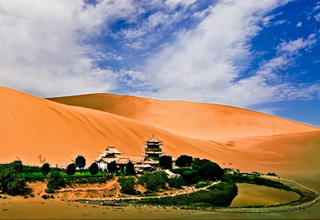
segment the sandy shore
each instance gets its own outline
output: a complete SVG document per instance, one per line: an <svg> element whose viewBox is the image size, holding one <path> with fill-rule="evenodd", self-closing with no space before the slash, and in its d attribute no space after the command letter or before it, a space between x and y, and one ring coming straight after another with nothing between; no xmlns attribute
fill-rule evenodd
<svg viewBox="0 0 320 220"><path fill-rule="evenodd" d="M66 194L58 193L54 194L55 199L41 199L45 185L44 183L33 183L28 186L32 187L35 197L25 198L21 196L7 196L7 198L0 198L0 219L258 219L320 219L320 202L306 209L277 213L235 213L189 210L182 210L177 208L167 207L133 206L124 207L104 206L85 204L68 200L68 195ZM309 178L301 178L297 181L302 184L309 183L307 186L320 191L319 179L312 176ZM314 182L313 183L310 179L311 177Z"/></svg>
<svg viewBox="0 0 320 220"><path fill-rule="evenodd" d="M0 200L0 218L3 219L258 219L319 219L320 204L318 203L311 207L303 210L279 213L222 213L203 211L184 210L168 208L146 207L112 207L92 205L87 205L79 203L64 201L58 199L40 200L30 198L26 199L20 198L14 198L12 199Z"/></svg>

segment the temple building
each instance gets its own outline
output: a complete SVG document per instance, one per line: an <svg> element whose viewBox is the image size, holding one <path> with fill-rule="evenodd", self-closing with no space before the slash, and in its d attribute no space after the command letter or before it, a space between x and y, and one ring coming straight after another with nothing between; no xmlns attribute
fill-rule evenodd
<svg viewBox="0 0 320 220"><path fill-rule="evenodd" d="M145 146L146 144L145 153L145 160L151 159L156 160L158 160L161 156L163 152L161 147L163 144L163 142L156 139L153 134L151 138L144 142Z"/></svg>
<svg viewBox="0 0 320 220"><path fill-rule="evenodd" d="M105 151L99 152L100 156L99 157L95 159L95 161L98 165L99 168L104 170L107 169L107 164L113 161L116 161L121 154L123 154L123 153L117 150L115 146L108 146Z"/></svg>
<svg viewBox="0 0 320 220"><path fill-rule="evenodd" d="M100 152L99 151L100 155L99 157L95 159L95 161L98 165L99 168L105 170L107 169L107 165L113 161L117 163L117 168L125 167L126 164L130 161L133 163L136 171L146 170L153 169L159 164L159 159L163 152L161 147L163 143L164 142L156 140L153 134L152 137L144 142L144 145L146 145L145 149L144 156L139 157L135 156L121 156L123 153L117 150L116 147L112 147L108 146L105 151Z"/></svg>

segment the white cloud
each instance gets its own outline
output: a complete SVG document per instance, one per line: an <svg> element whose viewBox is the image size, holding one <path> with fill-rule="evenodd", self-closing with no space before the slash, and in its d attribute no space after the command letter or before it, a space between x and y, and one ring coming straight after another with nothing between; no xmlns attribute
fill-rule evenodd
<svg viewBox="0 0 320 220"><path fill-rule="evenodd" d="M302 27L302 22L301 21L297 23L297 27Z"/></svg>
<svg viewBox="0 0 320 220"><path fill-rule="evenodd" d="M165 4L166 4L171 8L175 8L180 5L182 5L184 7L188 7L196 2L198 0L166 0Z"/></svg>
<svg viewBox="0 0 320 220"><path fill-rule="evenodd" d="M194 30L182 32L174 45L170 45L158 54L150 59L146 71L152 73L149 76L150 83L158 89L155 93L143 92L138 94L147 95L164 99L180 99L207 102L215 102L241 106L245 106L259 102L259 100L272 97L277 87L269 87L261 76L256 76L248 79L244 79L236 83L234 82L240 74L239 68L241 62L245 64L246 60L250 59L251 54L249 41L262 29L259 25L267 13L288 1L257 1L253 0L241 1L219 1L217 5L213 7L210 13ZM157 82L155 85L151 82Z"/></svg>
<svg viewBox="0 0 320 220"><path fill-rule="evenodd" d="M149 90L137 92L137 95L156 97L162 99L177 99L225 104L246 107L256 104L279 100L319 98L319 86L306 84L296 85L287 81L282 75L294 62L302 50L310 50L316 43L319 37L312 33L308 37L280 43L277 48L277 52L274 57L261 63L255 74L249 77L241 76L241 70L246 68L252 55L250 40L260 32L261 26L265 26L270 20L274 19L275 15L266 15L275 8L288 1L233 1L220 1L216 6L212 8L209 15L193 30L181 32L175 43L166 47L158 54L151 58L145 71L149 73L147 82L150 86Z"/></svg>
<svg viewBox="0 0 320 220"><path fill-rule="evenodd" d="M290 41L288 42L284 42L278 46L278 51L281 52L289 53L290 55L298 53L301 49L307 49L309 48L316 43L316 35L314 34L310 34L307 39L299 38L296 40Z"/></svg>
<svg viewBox="0 0 320 220"><path fill-rule="evenodd" d="M174 28L176 24L182 21L187 17L192 15L187 13L188 8L191 7L195 0L182 0L167 0L162 4L157 1L151 2L146 2L147 6L138 5L139 8L144 7L148 7L143 9L151 13L145 16L145 18L140 17L140 21L135 21L131 23L132 27L122 28L119 32L115 34L115 38L122 39L127 42L124 45L133 49L141 50L142 49L149 49L152 44L160 41L163 35L167 34L168 31L172 32L176 31Z"/></svg>
<svg viewBox="0 0 320 220"><path fill-rule="evenodd" d="M314 14L314 18L319 22L320 22L320 13L319 13L315 15Z"/></svg>
<svg viewBox="0 0 320 220"><path fill-rule="evenodd" d="M277 14L270 13L276 8L287 3L290 0L242 0L220 0L205 8L197 11L196 0L169 0L165 2L156 0L139 2L106 0L98 1L98 5L89 5L79 0L46 0L10 1L0 0L0 79L2 85L44 96L54 96L96 92L105 92L122 89L130 93L164 99L179 99L206 102L212 102L246 107L254 104L276 100L319 97L319 85L293 85L283 80L279 73L293 63L302 50L309 50L318 41L318 35L313 34L306 38L300 38L279 44L274 57L261 63L256 72L246 78L241 71L247 69L254 55L250 42L262 29L270 25ZM122 43L123 48L148 49L155 42L161 44L153 55L153 48L145 53L147 64L139 63L131 68L124 65L128 62L124 53L118 54L116 50L105 51L107 47L100 51L99 45L91 44L91 40L104 35L110 36ZM191 30L183 27L172 28L176 24L187 19L203 20ZM121 63L117 71L110 67L100 68L95 64L104 61ZM120 28L113 32L109 26L119 20L124 20L126 28ZM174 42L158 41L162 34L167 34L169 29Z"/></svg>
<svg viewBox="0 0 320 220"><path fill-rule="evenodd" d="M0 0L0 58L0 78L2 85L44 96L59 95L105 91L113 89L116 84L116 75L112 70L106 69L99 69L94 63L100 54L91 54L92 50L91 45L86 45L80 42L99 34L102 26L112 21L117 18L129 17L137 11L131 1L100 1L96 6L88 5L81 1L75 0L50 0L44 1L40 0L16 1L12 1ZM108 59L121 60L121 57L107 52Z"/></svg>
<svg viewBox="0 0 320 220"><path fill-rule="evenodd" d="M120 70L120 82L125 83L126 86L130 86L132 88L142 88L146 86L145 82L146 80L146 74L142 72L138 71L128 70L121 69L123 70Z"/></svg>

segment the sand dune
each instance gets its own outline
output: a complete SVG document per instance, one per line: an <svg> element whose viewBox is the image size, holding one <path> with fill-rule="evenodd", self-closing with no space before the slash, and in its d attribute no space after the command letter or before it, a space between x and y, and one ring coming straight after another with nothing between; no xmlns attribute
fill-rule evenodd
<svg viewBox="0 0 320 220"><path fill-rule="evenodd" d="M66 165L78 155L84 155L89 165L107 145L115 146L127 155L141 156L144 148L143 141L149 138L153 133L159 139L164 141L164 152L175 157L184 154L210 159L217 162L224 167L238 168L249 171L280 172L292 173L298 171L304 172L309 171L318 172L312 168L318 163L320 132L305 132L316 128L294 122L258 113L235 108L211 105L203 105L202 109L196 110L197 103L178 102L181 108L185 104L189 110L194 109L185 117L185 121L190 115L196 115L193 121L200 117L200 113L208 116L210 107L216 109L220 108L231 109L231 118L238 114L238 119L243 124L236 123L229 128L221 124L220 136L226 135L229 131L244 136L253 130L254 124L251 119L246 120L252 114L258 121L257 129L262 133L270 128L263 130L263 120L257 116L265 116L267 125L273 119L275 124L280 126L275 128L277 132L304 131L300 134L287 134L262 137L246 137L225 141L221 143L182 136L168 130L153 126L148 123L138 121L138 108L145 110L140 106L148 102L156 102L158 106L163 105L175 106L174 102L164 102L153 100L130 97L114 96L120 99L138 100L141 105L134 105L124 108L125 103L115 107L116 101L112 102L110 109L114 109L118 114L86 108L61 104L2 87L0 87L0 140L0 163L12 161L18 157L26 164L39 164L38 155L43 155L52 166L58 165ZM290 126L296 126L297 130L289 130ZM181 120L182 115L179 119L172 121L173 127L177 120ZM106 109L106 104L102 103L100 107ZM232 123L228 117L225 124ZM162 115L158 120L168 112L163 110ZM240 133L242 126L245 134ZM248 124L250 125L248 129L243 128ZM179 113L173 112L171 116ZM126 114L126 109L130 109ZM279 119L278 123L275 119Z"/></svg>
<svg viewBox="0 0 320 220"><path fill-rule="evenodd" d="M55 98L51 98L50 100L70 105L95 109L130 118L151 125L164 129L176 134L197 139L210 140L222 140L252 136L263 136L280 134L319 131L319 128L314 127L289 120L262 113L234 107L212 104L208 104L180 101L163 101L151 99L108 94L93 94L91 95L86 95Z"/></svg>
<svg viewBox="0 0 320 220"><path fill-rule="evenodd" d="M129 155L134 155L141 156L144 148L143 141L147 140L154 132L157 138L165 142L164 149L165 153L175 156L179 156L182 153L203 157L216 158L224 154L223 145L210 141L202 141L171 134L170 132L123 117L105 112L60 104L6 88L0 86L0 102L1 106L0 113L0 136L1 140L0 157L0 162L6 162L11 161L19 157L24 163L35 164L39 164L38 159L38 155L43 155L51 165L65 165L69 163L78 155L84 155L90 163L99 155L98 151L104 150L107 145L114 146Z"/></svg>

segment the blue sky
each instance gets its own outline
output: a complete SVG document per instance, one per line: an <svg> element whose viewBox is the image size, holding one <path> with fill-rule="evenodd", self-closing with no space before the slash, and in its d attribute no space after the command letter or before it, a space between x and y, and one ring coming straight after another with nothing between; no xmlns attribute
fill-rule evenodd
<svg viewBox="0 0 320 220"><path fill-rule="evenodd" d="M142 0L138 1L92 0L43 0L14 1L0 0L0 81L1 85L43 97L48 97L102 92L133 95L166 100L183 100L230 105L256 110L314 125L320 126L319 110L320 106L320 2L313 0L216 0L209 1L183 0Z"/></svg>

